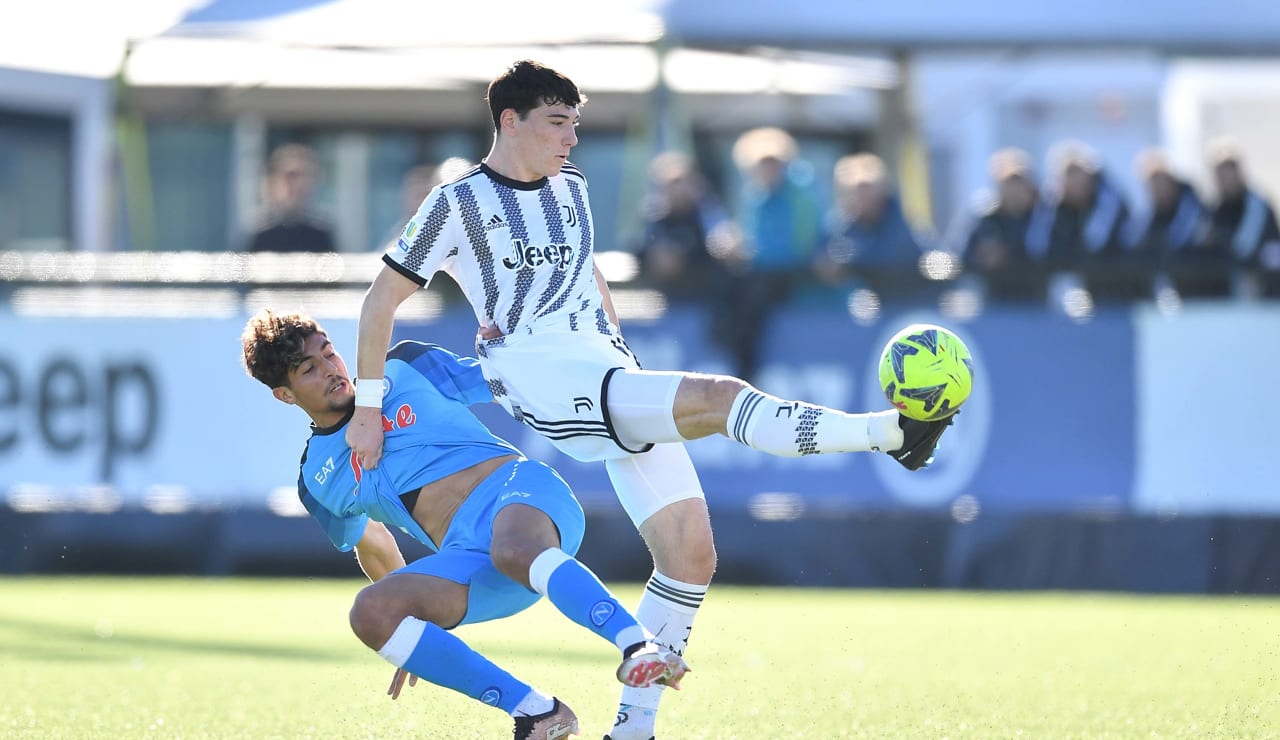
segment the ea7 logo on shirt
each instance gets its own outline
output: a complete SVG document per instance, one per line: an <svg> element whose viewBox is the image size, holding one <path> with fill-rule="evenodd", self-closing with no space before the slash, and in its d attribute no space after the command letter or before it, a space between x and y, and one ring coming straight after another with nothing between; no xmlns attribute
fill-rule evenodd
<svg viewBox="0 0 1280 740"><path fill-rule="evenodd" d="M324 485L328 477L336 468L333 458L330 456L316 473L314 478L319 485Z"/></svg>
<svg viewBox="0 0 1280 740"><path fill-rule="evenodd" d="M553 265L557 270L566 271L572 259L574 248L568 244L554 244L543 246L536 246L528 245L521 239L513 239L511 243L514 255L503 259L501 264L508 269L517 270L527 267L535 268L545 265Z"/></svg>

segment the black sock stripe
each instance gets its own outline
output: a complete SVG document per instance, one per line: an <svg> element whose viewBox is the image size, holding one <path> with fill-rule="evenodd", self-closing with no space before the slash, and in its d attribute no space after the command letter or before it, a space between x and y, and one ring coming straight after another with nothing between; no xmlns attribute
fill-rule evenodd
<svg viewBox="0 0 1280 740"><path fill-rule="evenodd" d="M654 580L650 580L647 585L648 589L658 595L674 599L682 599L695 601L700 603L705 596L705 592L700 593L682 590Z"/></svg>
<svg viewBox="0 0 1280 740"><path fill-rule="evenodd" d="M682 589L672 585L667 581L652 577L648 580L647 585L653 586L670 592L679 595L691 598L701 599L705 595L706 589L705 587L700 590L690 590Z"/></svg>
<svg viewBox="0 0 1280 740"><path fill-rule="evenodd" d="M759 404L764 400L763 394L755 393L744 402L735 421L734 438L744 445L748 444L745 438L745 435L749 420L754 413Z"/></svg>
<svg viewBox="0 0 1280 740"><path fill-rule="evenodd" d="M737 416L734 420L733 438L741 443L742 441L741 429L743 428L743 419L747 412L748 408L755 398L753 394L745 400L739 408Z"/></svg>
<svg viewBox="0 0 1280 740"><path fill-rule="evenodd" d="M683 598L680 598L660 592L650 584L647 590L651 593L660 598L669 602L695 609L699 608L701 604L701 599L694 601Z"/></svg>

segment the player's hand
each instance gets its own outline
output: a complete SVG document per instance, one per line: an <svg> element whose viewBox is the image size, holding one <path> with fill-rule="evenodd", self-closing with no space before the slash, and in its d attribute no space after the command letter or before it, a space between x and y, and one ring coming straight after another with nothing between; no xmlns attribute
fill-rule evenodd
<svg viewBox="0 0 1280 740"><path fill-rule="evenodd" d="M491 325L481 326L478 331L478 337L483 340L490 340L502 337L504 334L500 328L495 324L489 324Z"/></svg>
<svg viewBox="0 0 1280 740"><path fill-rule="evenodd" d="M376 467L382 456L384 436L380 408L357 406L348 425L345 437L347 443L357 456L363 469L372 470Z"/></svg>
<svg viewBox="0 0 1280 740"><path fill-rule="evenodd" d="M409 673L402 668L398 668L390 685L387 694L394 700L398 699L407 677L409 687L415 686L418 680L417 676Z"/></svg>

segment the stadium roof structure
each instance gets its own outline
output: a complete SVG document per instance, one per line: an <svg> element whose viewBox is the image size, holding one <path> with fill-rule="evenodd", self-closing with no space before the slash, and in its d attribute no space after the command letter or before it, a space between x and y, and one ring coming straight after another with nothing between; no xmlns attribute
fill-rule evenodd
<svg viewBox="0 0 1280 740"><path fill-rule="evenodd" d="M811 0L805 3L770 0L748 4L735 0L667 0L661 13L668 36L677 43L695 46L738 46L755 44L809 48L873 47L911 50L1034 46L1151 48L1180 53L1232 54L1280 51L1280 4L1272 0L1161 0L1157 3L1077 0L1067 3L1041 3L1024 0L901 0L895 3L866 0Z"/></svg>
<svg viewBox="0 0 1280 740"><path fill-rule="evenodd" d="M165 34L171 36L248 39L298 46L338 48L395 48L507 46L620 43L650 43L662 37L664 28L659 11L662 0L559 0L552 6L521 0L486 0L482 2L404 2L400 0L214 0L188 14Z"/></svg>
<svg viewBox="0 0 1280 740"><path fill-rule="evenodd" d="M1175 53L1236 54L1280 50L1280 4L1272 0L1162 0L1157 23L1148 5L1110 0L1077 0L1069 4L1028 3L1023 0L905 0L893 4L863 0L764 1L744 5L738 0L561 0L552 8L525 0L490 0L480 3L406 3L399 0L216 0L187 4L190 9L166 30L134 39L127 75L131 84L145 86L319 89L454 90L485 83L509 60L527 55L573 71L580 85L594 91L643 92L664 79L672 88L703 92L767 92L735 89L745 82L767 80L767 90L813 95L812 86L835 93L891 88L897 84L897 67L884 53L933 49L978 49L1055 46L1145 48ZM881 53L882 59L853 57L849 54Z"/></svg>
<svg viewBox="0 0 1280 740"><path fill-rule="evenodd" d="M738 46L756 44L808 48L867 47L907 49L1007 46L1116 46L1219 53L1272 51L1280 49L1280 4L1270 0L1161 0L1158 9L1147 3L1109 0L1075 0L1070 3L1035 3L1024 0L905 0L889 3L860 0L766 0L745 4L737 0L562 0L551 7L522 0L491 0L481 3L406 3L395 0L214 0L188 14L166 33L171 36L252 38L293 45L349 48L630 43L648 43L664 38L682 45Z"/></svg>
<svg viewBox="0 0 1280 740"><path fill-rule="evenodd" d="M1034 46L1144 48L1177 53L1232 55L1280 52L1280 4L1272 0L1163 0L1158 4L1079 0L1069 3L1031 3L1024 0L903 0L891 4L866 0L761 0L746 5L737 0L560 0L553 8L523 0L451 3L386 0L158 0L110 6L88 0L47 0L25 4L21 15L0 26L0 66L106 79L118 72L128 40L134 49L156 43L164 49L162 66L173 66L160 84L186 73L194 84L235 84L207 68L219 65L203 61L215 55L221 65L237 66L229 45L193 42L232 42L258 49L347 51L530 47L567 49L580 46L653 45L729 50L758 46L819 51L890 51ZM443 70L418 70L421 77L449 77Z"/></svg>

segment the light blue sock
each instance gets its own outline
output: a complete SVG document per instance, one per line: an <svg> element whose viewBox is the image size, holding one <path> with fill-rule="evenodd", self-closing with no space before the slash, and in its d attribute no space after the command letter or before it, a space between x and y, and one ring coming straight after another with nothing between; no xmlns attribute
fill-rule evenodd
<svg viewBox="0 0 1280 740"><path fill-rule="evenodd" d="M551 548L540 554L532 563L530 569L530 582L535 591L546 596L559 611L573 621L616 645L622 651L647 639L644 630L630 613L624 609L597 577L584 565L558 548Z"/></svg>
<svg viewBox="0 0 1280 740"><path fill-rule="evenodd" d="M379 653L387 661L431 683L451 689L491 706L495 706L511 714L533 688L520 681L471 648L461 640L438 626L412 617L406 617Z"/></svg>

